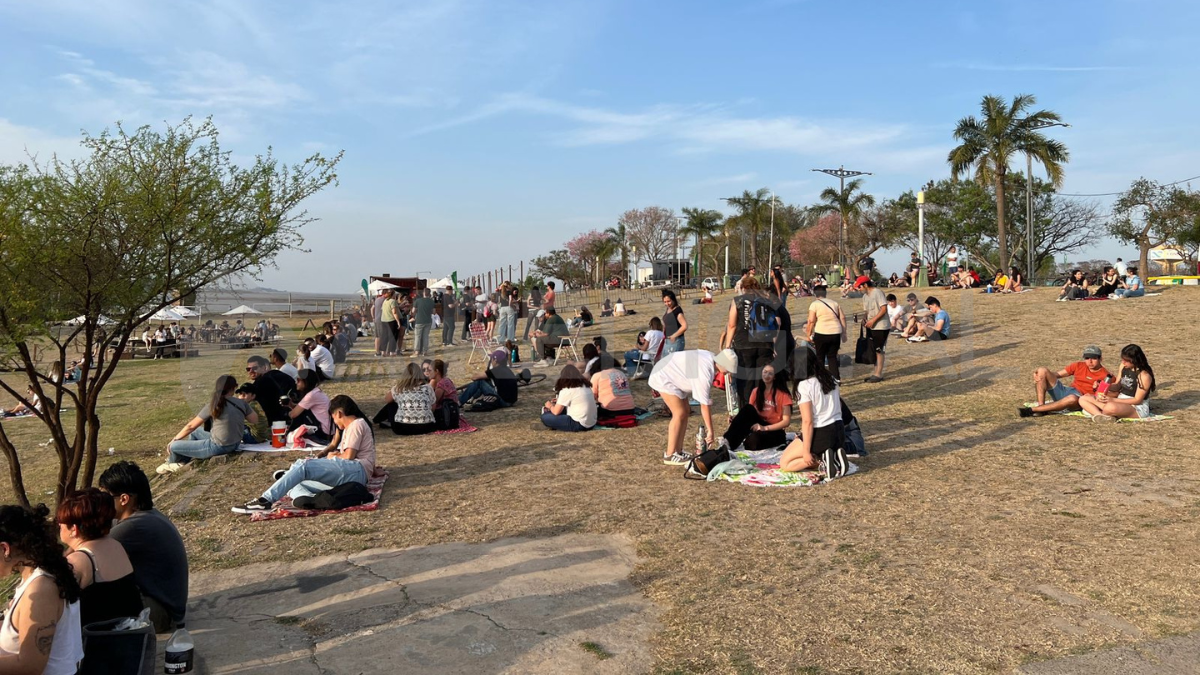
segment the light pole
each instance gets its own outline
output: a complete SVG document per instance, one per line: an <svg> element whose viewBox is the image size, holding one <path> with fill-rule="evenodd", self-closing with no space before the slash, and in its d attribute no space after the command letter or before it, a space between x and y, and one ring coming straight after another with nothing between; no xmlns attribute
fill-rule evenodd
<svg viewBox="0 0 1200 675"><path fill-rule="evenodd" d="M866 172L849 170L845 170L843 165L836 169L812 169L812 171L824 173L839 178L839 184L840 186L839 195L844 197L845 178L863 175L874 175L870 172ZM844 260L844 252L846 232L846 222L844 211L840 213L841 219L841 224L839 236L839 249L838 256L840 273L844 274L845 261Z"/></svg>
<svg viewBox="0 0 1200 675"><path fill-rule="evenodd" d="M917 283L916 285L920 287L928 286L927 267L925 261L924 215L925 201L924 196L924 191L918 191L917 196L919 239L918 253L919 265L919 269Z"/></svg>
<svg viewBox="0 0 1200 675"><path fill-rule="evenodd" d="M775 204L775 196L773 190L771 193L771 208L770 231L769 243L768 262L767 270L773 269L773 242L774 226Z"/></svg>
<svg viewBox="0 0 1200 675"><path fill-rule="evenodd" d="M1026 235L1026 276L1031 280L1034 273L1033 230L1034 225L1033 210L1032 155L1027 152L1027 212ZM1055 122L1035 123L1029 127L1030 131L1059 126L1070 128L1071 124Z"/></svg>

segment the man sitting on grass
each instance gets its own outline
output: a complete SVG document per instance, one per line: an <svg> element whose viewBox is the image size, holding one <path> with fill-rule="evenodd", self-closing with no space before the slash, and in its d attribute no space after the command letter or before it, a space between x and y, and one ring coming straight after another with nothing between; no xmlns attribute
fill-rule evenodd
<svg viewBox="0 0 1200 675"><path fill-rule="evenodd" d="M1095 394L1097 385L1109 378L1109 373L1101 363L1101 350L1098 346L1092 345L1085 348L1081 360L1070 364L1056 373L1045 367L1039 367L1034 372L1034 382L1037 394L1037 405L1032 407L1019 407L1019 417L1034 417L1067 410L1082 410L1078 400L1085 395ZM1073 377L1073 383L1069 386L1063 383L1060 378ZM1051 399L1051 403L1046 403L1047 396Z"/></svg>
<svg viewBox="0 0 1200 675"><path fill-rule="evenodd" d="M465 405L474 398L483 395L496 396L500 407L510 407L517 402L518 395L517 378L508 365L508 354L503 350L496 350L489 356L489 368L483 372L472 376L472 380L459 395L459 405Z"/></svg>
<svg viewBox="0 0 1200 675"><path fill-rule="evenodd" d="M917 312L911 317L903 335L910 342L939 341L949 339L951 322L948 312L941 307L940 302L936 297L930 296L925 299L926 312Z"/></svg>

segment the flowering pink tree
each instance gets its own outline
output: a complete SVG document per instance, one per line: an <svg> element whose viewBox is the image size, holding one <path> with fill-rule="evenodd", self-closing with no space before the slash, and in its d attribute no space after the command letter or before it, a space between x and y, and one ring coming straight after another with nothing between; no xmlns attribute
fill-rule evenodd
<svg viewBox="0 0 1200 675"><path fill-rule="evenodd" d="M840 225L840 216L836 214L829 214L820 218L815 225L796 231L789 242L789 254L792 260L807 265L826 264L837 260Z"/></svg>

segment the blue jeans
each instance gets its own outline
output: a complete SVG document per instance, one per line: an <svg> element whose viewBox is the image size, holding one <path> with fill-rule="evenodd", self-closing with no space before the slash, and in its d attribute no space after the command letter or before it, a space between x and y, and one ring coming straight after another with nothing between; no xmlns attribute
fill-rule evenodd
<svg viewBox="0 0 1200 675"><path fill-rule="evenodd" d="M1073 387L1068 386L1059 381L1047 392L1054 401L1059 401L1069 396L1074 396L1079 399L1084 395Z"/></svg>
<svg viewBox="0 0 1200 675"><path fill-rule="evenodd" d="M639 363L642 357L642 351L635 349L626 352L624 356L624 366L628 377L632 377L636 371Z"/></svg>
<svg viewBox="0 0 1200 675"><path fill-rule="evenodd" d="M573 432L589 431L589 428L583 426L577 421L566 414L555 415L545 410L541 416L541 420L545 426L558 431Z"/></svg>
<svg viewBox="0 0 1200 675"><path fill-rule="evenodd" d="M473 398L480 395L490 395L497 396L499 403L501 407L509 407L511 404L498 397L495 387L486 379L471 381L459 395L459 401L460 405L464 405Z"/></svg>
<svg viewBox="0 0 1200 675"><path fill-rule="evenodd" d="M355 482L366 484L368 478L362 464L357 461L334 458L321 458L317 459L297 459L282 477L263 493L262 497L273 504L283 497L294 487L305 480L312 480L334 487L341 484Z"/></svg>
<svg viewBox="0 0 1200 675"><path fill-rule="evenodd" d="M685 351L685 337L681 335L680 337L673 339L668 339L663 349L663 354Z"/></svg>
<svg viewBox="0 0 1200 675"><path fill-rule="evenodd" d="M500 344L504 344L505 341L515 339L515 314L509 306L500 307L495 334L495 336Z"/></svg>
<svg viewBox="0 0 1200 675"><path fill-rule="evenodd" d="M1131 290L1123 288L1119 288L1113 291L1112 295L1117 297L1132 298L1142 297L1146 294L1144 288L1139 288L1135 290Z"/></svg>
<svg viewBox="0 0 1200 675"><path fill-rule="evenodd" d="M202 429L197 429L190 434L187 440L172 441L169 446L170 450L168 458L168 462L186 463L194 459L207 459L211 457L232 453L238 448L238 443L226 446L220 446L211 440L211 433Z"/></svg>

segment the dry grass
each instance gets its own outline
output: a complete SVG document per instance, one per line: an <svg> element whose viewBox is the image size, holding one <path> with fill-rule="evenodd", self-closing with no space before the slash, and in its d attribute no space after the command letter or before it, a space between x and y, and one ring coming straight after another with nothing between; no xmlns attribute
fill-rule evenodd
<svg viewBox="0 0 1200 675"><path fill-rule="evenodd" d="M957 336L947 343L891 344L887 382L863 385L864 366L846 372L844 395L861 420L871 453L861 474L817 489L764 489L684 481L680 469L658 464L667 425L658 419L636 429L571 435L529 429L537 404L550 394L549 382L524 391L519 408L471 417L479 433L410 439L379 435L381 462L393 471L378 512L252 524L227 509L261 491L283 459L257 456L203 466L155 484L160 507L177 509L195 568L212 568L378 547L541 536L570 531L626 533L636 538L641 559L634 581L664 609L657 647L661 673L1006 672L1022 662L1200 628L1192 565L1200 550L1200 461L1196 460L1194 422L1200 403L1193 348L1200 289L1174 288L1161 297L1116 302L1054 303L1052 289L1005 297L941 291ZM1017 419L1015 408L1031 397L1030 370L1074 361L1087 343L1100 344L1113 367L1121 345L1141 343L1160 377L1154 409L1178 418L1162 423L1102 425L1075 418ZM144 361L122 366L121 390L109 398L104 445L150 469L217 373L236 369L245 352L209 354L186 365ZM354 355L346 379L327 389L353 395L372 412L400 361ZM6 424L23 443L31 484L47 486L51 468L36 421ZM713 346L725 304L684 307L694 325L689 346ZM650 315L640 314L603 325L618 353ZM451 376L462 380L466 351L451 350ZM649 392L641 381L634 392L644 404Z"/></svg>

